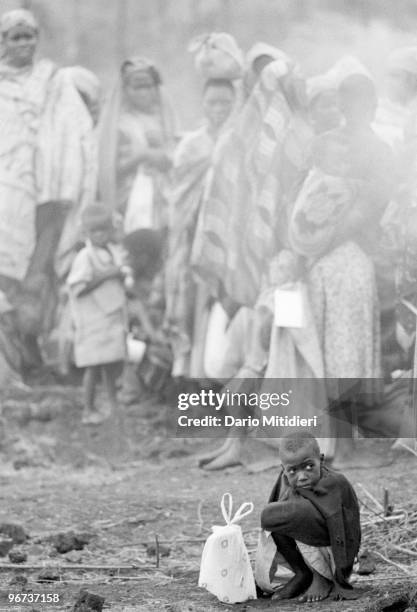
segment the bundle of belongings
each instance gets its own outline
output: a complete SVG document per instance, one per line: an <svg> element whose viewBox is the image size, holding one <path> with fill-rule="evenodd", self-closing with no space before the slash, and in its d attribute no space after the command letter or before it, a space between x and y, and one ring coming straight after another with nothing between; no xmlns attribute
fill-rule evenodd
<svg viewBox="0 0 417 612"><path fill-rule="evenodd" d="M223 79L234 80L242 77L244 60L242 52L235 40L230 34L222 32L215 32L196 37L191 41L188 48L189 52L194 53L194 60L197 71L206 79L214 79L218 78Z"/></svg>
<svg viewBox="0 0 417 612"><path fill-rule="evenodd" d="M230 493L224 493L221 502L221 508L226 526L212 526L213 532L206 541L203 551L198 585L212 593L221 601L225 603L235 603L242 602L252 599L256 599L256 588L248 553L243 538L241 527L236 523L253 511L253 504L248 502L242 504L232 519L232 511L233 501Z"/></svg>

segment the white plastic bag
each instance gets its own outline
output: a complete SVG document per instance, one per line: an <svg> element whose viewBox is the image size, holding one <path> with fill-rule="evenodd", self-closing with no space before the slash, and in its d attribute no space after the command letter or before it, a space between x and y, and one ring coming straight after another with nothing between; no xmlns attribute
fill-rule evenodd
<svg viewBox="0 0 417 612"><path fill-rule="evenodd" d="M124 220L124 231L126 235L140 229L152 229L154 225L154 186L152 177L139 170L136 176L131 190L126 209Z"/></svg>
<svg viewBox="0 0 417 612"><path fill-rule="evenodd" d="M253 503L249 502L242 504L232 519L232 497L230 493L225 493L222 498L221 505L223 516L226 522L226 526L212 526L213 532L206 541L203 551L198 585L212 593L221 601L225 603L235 603L242 602L252 599L256 599L256 589L252 569L240 526L235 523L253 511ZM228 510L224 507L228 499Z"/></svg>

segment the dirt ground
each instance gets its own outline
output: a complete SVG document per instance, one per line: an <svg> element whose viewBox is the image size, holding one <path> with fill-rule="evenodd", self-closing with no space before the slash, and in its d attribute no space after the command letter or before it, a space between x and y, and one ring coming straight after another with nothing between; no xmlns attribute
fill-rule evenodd
<svg viewBox="0 0 417 612"><path fill-rule="evenodd" d="M380 596L390 596L395 589L406 593L417 583L417 557L388 556L389 563L377 556L375 573L367 577L353 576L353 582L367 590L360 600L348 602L327 601L317 604L282 603L278 606L267 599L228 607L197 586L200 559L203 546L213 524L223 524L220 508L220 496L227 491L233 495L236 507L245 501L253 501L256 509L242 524L248 549L252 557L256 544L259 514L275 479L274 469L251 475L245 465L219 473L205 472L196 467L195 455L220 443L214 440L177 439L173 430L167 425L170 408L149 403L125 409L125 434L118 441L113 422L87 428L80 423L81 403L78 391L70 388L38 388L29 393L5 397L1 400L0 443L0 522L20 523L30 536L26 542L14 547L28 554L27 561L17 569L10 569L8 556L0 557L0 610L71 610L81 589L103 596L105 609L123 612L134 611L209 612L217 610L282 610L286 612L314 608L325 612L367 610ZM410 454L391 455L389 441L358 440L358 452L366 448L381 467L348 470L346 474L355 485L361 499L365 499L359 483L381 502L383 489L387 487L394 510L417 505L417 458ZM54 548L50 536L70 530L87 533L89 542L83 549L60 554ZM59 604L12 605L8 600L8 593L59 593ZM259 441L251 440L246 457L248 463L276 452L266 449ZM41 568L60 568L55 581L44 583L38 581ZM159 560L155 553L157 535L159 545ZM389 610L405 610L407 606L396 606Z"/></svg>

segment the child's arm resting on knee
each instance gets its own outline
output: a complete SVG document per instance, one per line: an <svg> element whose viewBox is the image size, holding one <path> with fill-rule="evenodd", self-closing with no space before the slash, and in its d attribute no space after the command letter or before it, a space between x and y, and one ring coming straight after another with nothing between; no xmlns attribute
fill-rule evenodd
<svg viewBox="0 0 417 612"><path fill-rule="evenodd" d="M261 525L262 529L269 531L273 531L277 530L280 525L280 519L279 521L280 514L281 502L273 502L267 504L263 510L261 514Z"/></svg>

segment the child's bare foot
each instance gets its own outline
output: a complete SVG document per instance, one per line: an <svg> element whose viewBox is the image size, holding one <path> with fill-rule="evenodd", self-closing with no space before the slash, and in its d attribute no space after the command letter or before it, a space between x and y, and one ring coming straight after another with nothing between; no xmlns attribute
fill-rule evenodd
<svg viewBox="0 0 417 612"><path fill-rule="evenodd" d="M242 464L241 457L241 441L237 439L231 439L231 442L227 448L225 452L224 452L212 461L204 466L204 469L210 471L225 469L228 467L231 467Z"/></svg>
<svg viewBox="0 0 417 612"><path fill-rule="evenodd" d="M223 445L216 449L210 452L203 455L197 457L197 463L198 467L202 467L209 463L225 452L232 441L231 438L227 438Z"/></svg>
<svg viewBox="0 0 417 612"><path fill-rule="evenodd" d="M281 588L272 595L272 600L282 600L294 598L304 592L308 587L311 582L312 578L311 573L304 572L302 573L300 572L292 578Z"/></svg>
<svg viewBox="0 0 417 612"><path fill-rule="evenodd" d="M307 590L299 599L299 601L304 603L309 602L316 602L321 601L327 598L332 588L332 583L321 575L314 571L313 572L313 579L310 586Z"/></svg>

